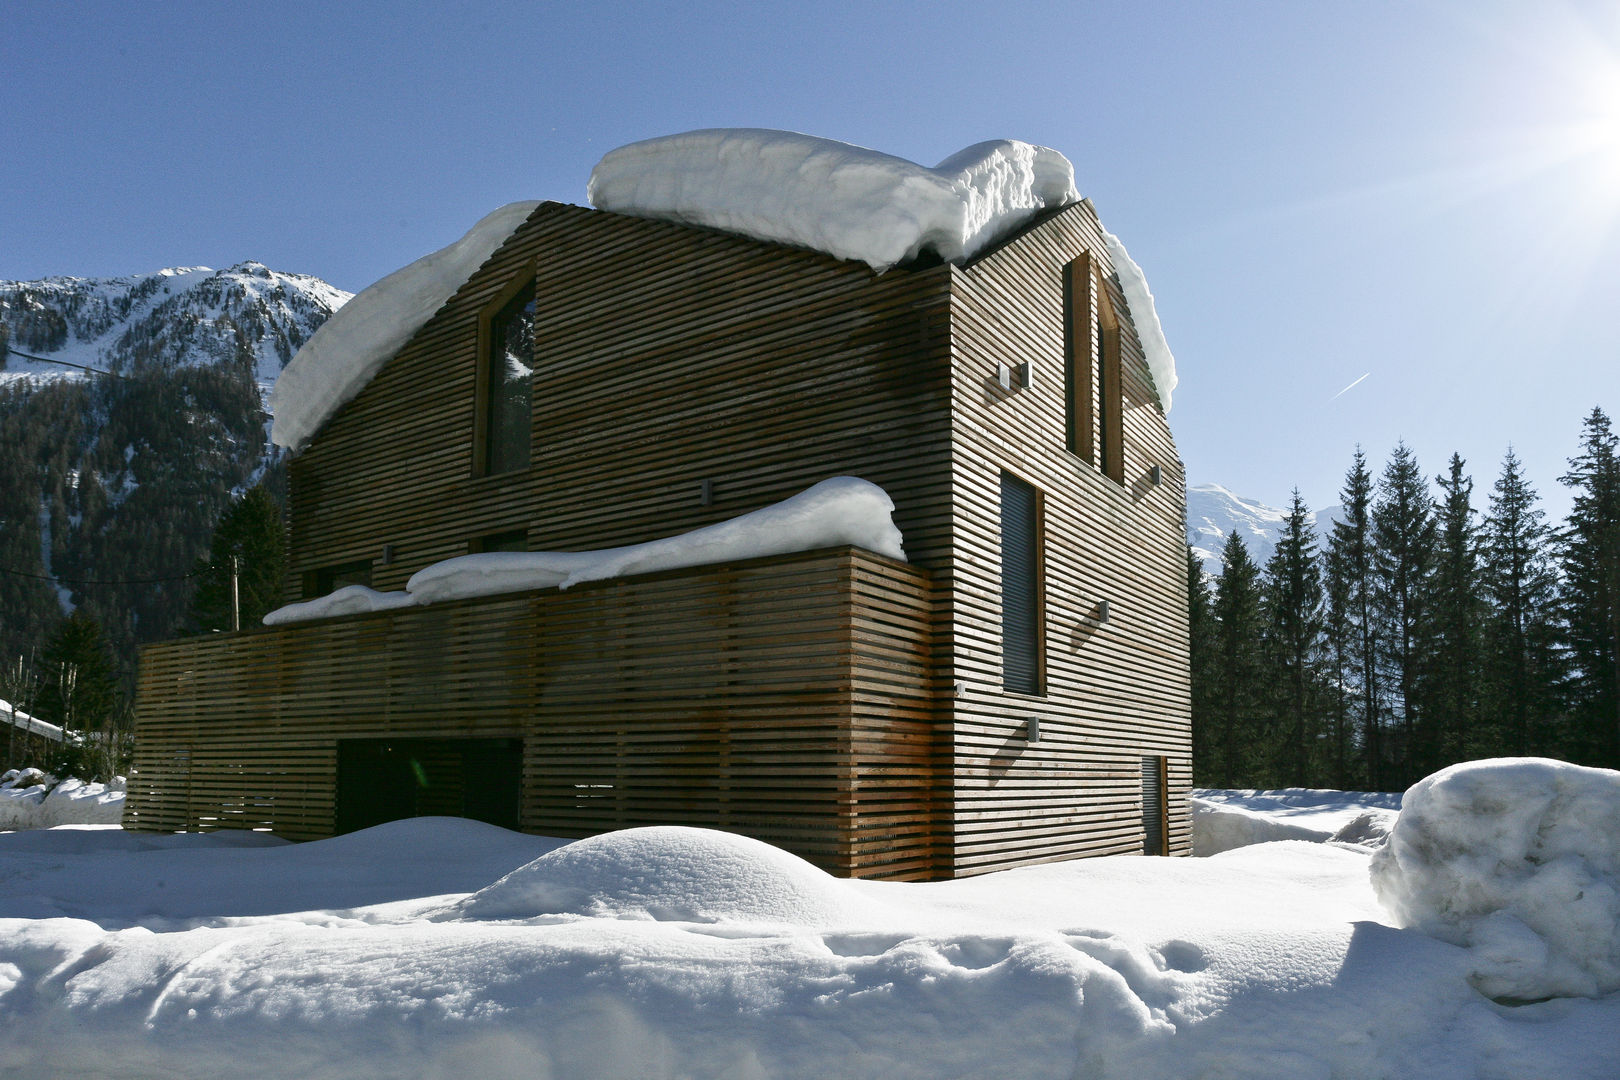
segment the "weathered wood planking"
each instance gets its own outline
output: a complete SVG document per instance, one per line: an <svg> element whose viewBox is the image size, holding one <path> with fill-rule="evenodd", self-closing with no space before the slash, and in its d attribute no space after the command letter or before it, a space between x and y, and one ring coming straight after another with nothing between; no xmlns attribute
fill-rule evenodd
<svg viewBox="0 0 1620 1080"><path fill-rule="evenodd" d="M1151 753L1169 758L1169 851L1190 853L1190 716L1183 547L1184 481L1180 464L1091 207L1085 203L1057 214L953 275L952 549L948 572L935 574L939 624L952 627L938 679L962 687L950 705L953 809L949 826L957 875L1079 855L1133 853L1142 850L1140 758ZM1003 469L1038 487L1044 499L1045 695L1006 694L1000 687L999 476ZM1104 299L1082 291L1103 284L1120 319L1123 484L1066 448L1064 278L1078 260L1071 302L1096 318ZM1033 386L1008 394L993 383L998 364L1034 366ZM1075 345L1096 366L1097 334L1088 331ZM1040 741L1027 744L1022 733L1028 716L1040 718ZM1094 427L1106 413L1095 399L1078 419ZM1106 379L1080 378L1087 393L1100 394ZM1101 600L1110 604L1106 625L1093 619ZM1147 480L1153 464L1162 469L1159 487ZM1099 445L1094 429L1079 439L1083 446Z"/></svg>
<svg viewBox="0 0 1620 1080"><path fill-rule="evenodd" d="M157 644L143 651L139 691L137 756L125 825L140 829L266 828L296 839L333 832L338 738L481 736L523 738L522 825L528 831L572 837L636 825L687 824L734 829L777 844L844 876L916 878L934 874L933 735L929 576L915 568L850 547L582 585Z"/></svg>

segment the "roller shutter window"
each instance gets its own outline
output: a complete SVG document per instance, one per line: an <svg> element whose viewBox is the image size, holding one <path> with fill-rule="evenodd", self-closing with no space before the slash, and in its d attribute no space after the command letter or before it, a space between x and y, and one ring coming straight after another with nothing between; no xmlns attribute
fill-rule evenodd
<svg viewBox="0 0 1620 1080"><path fill-rule="evenodd" d="M1143 855L1159 856L1168 854L1167 839L1167 759L1163 756L1151 755L1141 757L1142 819L1144 834Z"/></svg>
<svg viewBox="0 0 1620 1080"><path fill-rule="evenodd" d="M1001 476L1002 590L1004 690L1029 694L1041 694L1043 690L1039 497L1036 488L1004 472Z"/></svg>

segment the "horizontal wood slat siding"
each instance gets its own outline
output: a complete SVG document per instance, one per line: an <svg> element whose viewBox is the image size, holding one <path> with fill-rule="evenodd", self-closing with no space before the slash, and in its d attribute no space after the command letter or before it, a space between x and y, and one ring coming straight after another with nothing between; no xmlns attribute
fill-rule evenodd
<svg viewBox="0 0 1620 1080"><path fill-rule="evenodd" d="M949 301L947 268L877 277L864 265L708 231L547 202L506 243L290 464L292 532L287 595L297 599L305 571L358 559L374 559L374 586L392 590L428 563L465 553L475 537L523 527L532 550L580 550L646 541L734 517L842 473L864 477L892 493L910 562L932 567L945 557L948 525ZM525 471L490 478L472 475L477 314L518 274L536 277L535 367L531 466ZM712 481L711 505L698 497L704 480ZM395 561L384 567L378 556L390 544Z"/></svg>
<svg viewBox="0 0 1620 1080"><path fill-rule="evenodd" d="M391 590L424 565L466 552L476 538L523 528L530 549L589 549L643 541L735 517L840 473L865 477L890 492L910 563L932 573L931 663L920 677L940 686L936 759L923 762L908 712L880 693L878 714L864 713L867 688L887 686L884 664L836 677L820 621L801 622L753 667L761 679L793 666L822 682L748 690L754 713L733 712L733 724L786 707L808 710L800 734L815 746L777 747L759 761L796 782L777 785L781 802L804 808L792 827L806 844L815 814L851 814L848 792L868 793L864 775L827 787L827 769L860 767L862 753L877 753L895 782L869 792L915 840L904 858L885 851L889 835L816 858L912 867L928 858L944 877L1068 857L1141 851L1141 756L1168 758L1170 851L1189 852L1190 714L1182 527L1185 479L1092 207L1085 202L1050 215L968 265L871 272L865 265L707 230L545 203L291 463L290 596L313 568L372 558L374 586ZM506 476L472 475L478 313L531 272L537 293L531 468ZM1064 270L1083 257L1076 307L1096 313L1103 287L1120 319L1123 485L1064 448ZM1003 470L1037 487L1043 500L1043 696L1002 691L999 477ZM525 775L557 810L622 820L620 774L643 786L755 755L754 729L737 727L723 744L676 732L663 744L644 734L592 768L615 769L612 787L569 787L531 762ZM583 681L630 683L689 630L666 624L661 635L574 655ZM716 678L723 698L745 684L715 666L660 670L670 685L693 694ZM997 364L1033 363L1034 385L1008 394L996 384ZM612 718L583 706L557 719L606 740ZM848 744L831 758L818 733L847 704ZM205 763L178 758L166 765L177 782L206 792ZM726 812L745 816L759 792L726 780ZM852 620L857 641L890 625L875 614ZM660 715L655 692L625 691L650 716ZM658 820L678 820L680 799L666 791ZM940 826L928 842L920 824L931 807ZM1041 718L1039 742L1022 737L1030 716ZM559 691L534 683L535 709ZM1111 606L1106 626L1091 620L1101 599ZM514 627L532 627L533 614L513 612ZM1087 383L1095 420L1100 379ZM932 791L904 787L927 774Z"/></svg>
<svg viewBox="0 0 1620 1080"><path fill-rule="evenodd" d="M522 826L527 831L572 837L636 825L687 824L732 829L782 846L837 874L914 879L933 875L934 713L930 680L931 600L926 572L858 549L843 548L548 590L163 643L144 649L140 674L136 762L125 825L141 829L269 828L297 840L331 834L334 820L337 738L490 736L523 738Z"/></svg>
<svg viewBox="0 0 1620 1080"><path fill-rule="evenodd" d="M951 834L957 875L1082 855L1127 854L1143 850L1140 757L1153 753L1169 758L1169 851L1190 854L1190 716L1183 544L1184 478L1094 212L1087 203L1070 207L953 275L953 521L950 571L935 578L940 638L950 643L939 674L942 685L960 684L949 715L954 750ZM1066 449L1063 280L1069 263L1086 256L1100 266L1121 324L1124 484L1117 483ZM1040 489L1044 511L1045 695L1002 692L999 476L1003 469ZM1008 393L996 384L997 365L1032 362L1034 385ZM1039 741L1028 744L1023 734L1029 717L1039 717ZM1076 307L1097 311L1096 297L1075 296ZM1096 333L1079 343L1095 362ZM1093 618L1102 600L1110 605L1106 625ZM1163 483L1152 487L1147 473L1158 464Z"/></svg>

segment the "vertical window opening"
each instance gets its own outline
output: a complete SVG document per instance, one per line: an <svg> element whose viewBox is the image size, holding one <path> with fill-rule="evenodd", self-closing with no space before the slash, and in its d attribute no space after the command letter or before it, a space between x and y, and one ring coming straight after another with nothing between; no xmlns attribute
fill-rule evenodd
<svg viewBox="0 0 1620 1080"><path fill-rule="evenodd" d="M489 322L482 383L483 455L483 473L494 474L516 471L527 467L530 459L531 391L534 358L534 339L535 294L532 281L508 301Z"/></svg>
<svg viewBox="0 0 1620 1080"><path fill-rule="evenodd" d="M1167 759L1159 754L1141 757L1142 817L1144 835L1143 854L1153 856L1168 855L1168 839L1167 830L1168 806Z"/></svg>
<svg viewBox="0 0 1620 1080"><path fill-rule="evenodd" d="M1123 439L1123 394L1118 321L1105 284L1099 274L1095 282L1097 305L1095 356L1098 367L1098 408L1097 425L1100 459L1097 463L1102 472L1117 483L1124 482Z"/></svg>
<svg viewBox="0 0 1620 1080"><path fill-rule="evenodd" d="M1033 694L1043 694L1042 622L1039 499L1036 488L1004 472L1001 477L1002 590L1004 690Z"/></svg>
<svg viewBox="0 0 1620 1080"><path fill-rule="evenodd" d="M1092 312L1092 285L1093 275L1088 257L1082 256L1068 264L1064 277L1064 312L1065 346L1064 367L1066 448L1089 464L1094 464L1093 373L1094 365L1091 328L1095 322Z"/></svg>

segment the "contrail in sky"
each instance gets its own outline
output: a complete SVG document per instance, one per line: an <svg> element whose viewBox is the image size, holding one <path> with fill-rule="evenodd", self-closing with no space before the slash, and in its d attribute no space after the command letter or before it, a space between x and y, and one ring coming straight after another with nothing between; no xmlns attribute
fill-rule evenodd
<svg viewBox="0 0 1620 1080"><path fill-rule="evenodd" d="M1329 401L1335 400L1347 392L1366 379L1370 374L1370 370L1350 383L1330 398Z"/></svg>

